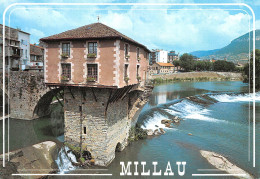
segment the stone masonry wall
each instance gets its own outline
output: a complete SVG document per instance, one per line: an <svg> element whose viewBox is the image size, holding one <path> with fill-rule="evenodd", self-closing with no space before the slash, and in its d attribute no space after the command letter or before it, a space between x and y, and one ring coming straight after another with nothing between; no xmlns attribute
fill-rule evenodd
<svg viewBox="0 0 260 179"><path fill-rule="evenodd" d="M117 89L111 89L93 88L93 93L91 88L85 88L71 87L71 91L66 88L64 93L65 99L64 103L65 117L65 129L64 131L65 141L75 146L80 146L81 139L80 137L82 134L82 149L90 152L95 161L95 165L106 166L115 158L115 151L118 144L119 150L123 150L128 143L127 141L132 121L129 115L134 116L135 113L142 108L145 103L140 103L140 92L132 91L131 94L131 99L129 98L130 94L115 101L108 104L109 97L116 93ZM86 134L84 134L84 127L86 127ZM93 94L94 91L96 98L96 100ZM133 93L139 93L136 95Z"/></svg>
<svg viewBox="0 0 260 179"><path fill-rule="evenodd" d="M6 82L6 92L8 95L8 88L9 90L10 118L25 119L30 120L39 117L39 116L33 114L38 101L48 90L45 86L44 84L44 80L43 73L39 72L16 72L14 71L9 73L9 75L6 75L6 81L10 80L8 85ZM2 84L1 87L2 89Z"/></svg>
<svg viewBox="0 0 260 179"><path fill-rule="evenodd" d="M71 93L67 87L64 91L64 95L65 125L64 131L65 141L75 146L80 146L80 137L82 133L82 146L83 150L87 150L91 152L92 155L95 159L95 163L98 165L106 165L107 157L108 156L106 151L107 145L106 138L107 140L107 128L108 130L107 122L105 118L105 105L107 101L109 95L108 90L104 89L95 90L94 92L97 98L97 103L90 88L71 88ZM86 127L86 134L84 134L84 127ZM83 96L83 95L85 95L85 100ZM82 120L82 125L80 124ZM82 114L81 110L82 108Z"/></svg>

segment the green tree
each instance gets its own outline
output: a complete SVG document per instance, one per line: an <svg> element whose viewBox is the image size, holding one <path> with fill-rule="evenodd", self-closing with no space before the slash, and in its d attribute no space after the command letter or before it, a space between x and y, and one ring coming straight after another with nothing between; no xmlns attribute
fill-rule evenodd
<svg viewBox="0 0 260 179"><path fill-rule="evenodd" d="M251 54L250 62L250 66L249 67L249 63L245 65L244 70L243 68L244 79L243 81L247 83L250 83L251 87L253 87L253 54ZM260 50L258 49L256 49L255 54L255 80L256 90L259 90L260 88Z"/></svg>
<svg viewBox="0 0 260 179"><path fill-rule="evenodd" d="M235 71L235 64L233 62L229 62L222 60L217 60L217 61L213 63L213 67L214 71L224 71L226 72Z"/></svg>
<svg viewBox="0 0 260 179"><path fill-rule="evenodd" d="M194 70L194 66L195 62L193 59L193 56L187 53L184 53L180 58L180 65L185 71L189 71Z"/></svg>
<svg viewBox="0 0 260 179"><path fill-rule="evenodd" d="M206 66L205 67L205 62L203 61L195 61L195 67L194 68L198 71L204 71Z"/></svg>
<svg viewBox="0 0 260 179"><path fill-rule="evenodd" d="M174 60L173 63L173 65L177 67L180 66L180 61L178 60Z"/></svg>
<svg viewBox="0 0 260 179"><path fill-rule="evenodd" d="M213 63L209 61L204 61L205 65L205 70L208 71L212 71L213 69Z"/></svg>

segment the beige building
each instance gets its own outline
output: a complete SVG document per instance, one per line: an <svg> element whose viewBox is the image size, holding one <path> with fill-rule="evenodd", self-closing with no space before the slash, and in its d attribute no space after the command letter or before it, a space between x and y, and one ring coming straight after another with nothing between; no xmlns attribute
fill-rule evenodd
<svg viewBox="0 0 260 179"><path fill-rule="evenodd" d="M143 45L113 29L101 23L95 23L47 37L41 39L41 41L45 42L45 83L51 85L64 83L75 86L93 86L100 87L104 86L109 87L121 88L128 85L143 83L146 79L148 64L148 54L150 51Z"/></svg>
<svg viewBox="0 0 260 179"><path fill-rule="evenodd" d="M150 74L167 74L174 73L174 65L170 63L164 63L156 62L158 63L154 63L151 67Z"/></svg>
<svg viewBox="0 0 260 179"><path fill-rule="evenodd" d="M44 48L36 45L30 44L30 70L42 71L43 69L44 52Z"/></svg>

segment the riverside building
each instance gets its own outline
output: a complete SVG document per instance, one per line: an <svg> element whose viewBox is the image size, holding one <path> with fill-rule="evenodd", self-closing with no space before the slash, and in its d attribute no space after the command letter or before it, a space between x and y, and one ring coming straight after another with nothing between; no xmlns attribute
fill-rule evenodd
<svg viewBox="0 0 260 179"><path fill-rule="evenodd" d="M65 125L64 130L65 142L70 145L80 147L81 151L86 151L90 152L95 164L104 166L109 164L115 158L115 151L121 151L128 144L129 130L134 119L138 117L138 113L146 102L143 96L144 90L145 81L147 77L148 62L148 55L149 51L146 46L107 26L101 23L94 23L47 37L40 39L44 43L45 49L44 62L45 84L51 88L62 88L64 91L64 121Z"/></svg>

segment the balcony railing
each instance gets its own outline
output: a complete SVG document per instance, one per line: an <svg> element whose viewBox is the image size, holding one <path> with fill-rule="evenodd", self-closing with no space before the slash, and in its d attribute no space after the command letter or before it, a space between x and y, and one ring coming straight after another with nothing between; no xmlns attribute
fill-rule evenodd
<svg viewBox="0 0 260 179"><path fill-rule="evenodd" d="M17 58L21 57L21 49L17 47L11 47L9 46L5 48L5 55L8 56L13 57L17 57Z"/></svg>

